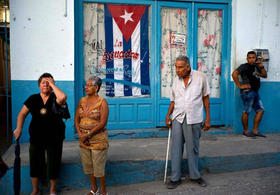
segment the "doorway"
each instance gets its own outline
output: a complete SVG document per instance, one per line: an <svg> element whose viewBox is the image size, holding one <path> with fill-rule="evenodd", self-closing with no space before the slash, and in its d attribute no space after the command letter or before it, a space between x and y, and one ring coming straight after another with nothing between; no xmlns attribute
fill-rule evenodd
<svg viewBox="0 0 280 195"><path fill-rule="evenodd" d="M174 63L177 55L188 55L193 69L201 71L206 74L211 89L210 102L212 125L225 125L227 75L230 67L228 58L229 48L228 42L229 34L227 30L228 24L228 3L212 3L157 1L132 1L128 3L121 0L114 4L109 3L105 0L95 2L80 0L77 9L76 38L76 64L82 64L76 68L76 102L84 95L82 86L90 76L99 76L104 83L99 93L108 100L110 112L107 129L125 129L152 128L165 126L165 117L170 102L169 95L172 83L175 76Z"/></svg>
<svg viewBox="0 0 280 195"><path fill-rule="evenodd" d="M0 8L0 13L3 18L0 18L0 75L0 130L0 154L1 156L12 143L11 108L11 87L10 82L11 84L10 71L10 53L9 30L9 21L8 6L1 5L4 6Z"/></svg>

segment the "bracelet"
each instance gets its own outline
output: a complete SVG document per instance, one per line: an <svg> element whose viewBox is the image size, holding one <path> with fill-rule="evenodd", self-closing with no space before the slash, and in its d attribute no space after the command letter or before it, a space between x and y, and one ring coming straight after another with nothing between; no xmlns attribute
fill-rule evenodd
<svg viewBox="0 0 280 195"><path fill-rule="evenodd" d="M89 140L92 136L89 130L87 133L88 135Z"/></svg>

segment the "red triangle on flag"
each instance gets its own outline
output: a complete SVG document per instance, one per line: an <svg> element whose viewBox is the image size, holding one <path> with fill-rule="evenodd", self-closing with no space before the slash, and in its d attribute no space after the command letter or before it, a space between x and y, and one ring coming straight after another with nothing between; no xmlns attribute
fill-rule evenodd
<svg viewBox="0 0 280 195"><path fill-rule="evenodd" d="M108 9L110 12L115 21L123 35L126 41L128 41L142 17L146 9L146 6L136 5L123 5L111 4L107 4Z"/></svg>

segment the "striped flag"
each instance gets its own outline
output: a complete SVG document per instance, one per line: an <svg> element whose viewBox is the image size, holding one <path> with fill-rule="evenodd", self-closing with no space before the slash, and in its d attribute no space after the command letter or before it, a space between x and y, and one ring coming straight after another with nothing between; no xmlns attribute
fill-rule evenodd
<svg viewBox="0 0 280 195"><path fill-rule="evenodd" d="M126 5L106 4L104 8L105 14L105 51L103 55L103 59L106 63L106 87L106 95L111 97L116 96L116 97L127 96L138 96L150 94L149 63L149 44L148 21L148 7L139 5Z"/></svg>

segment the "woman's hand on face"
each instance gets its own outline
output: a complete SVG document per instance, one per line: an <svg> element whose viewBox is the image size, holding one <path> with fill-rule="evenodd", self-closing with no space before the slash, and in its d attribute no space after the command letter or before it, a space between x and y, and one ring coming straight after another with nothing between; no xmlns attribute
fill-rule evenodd
<svg viewBox="0 0 280 195"><path fill-rule="evenodd" d="M52 88L55 84L54 85L54 80L52 78L48 77L44 79L49 83L49 84Z"/></svg>

